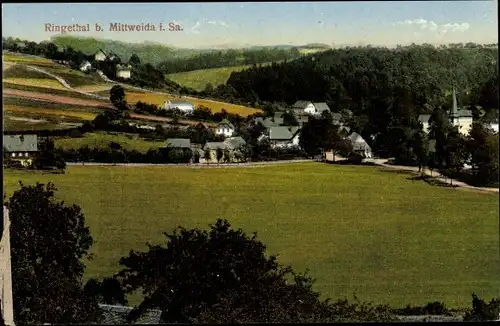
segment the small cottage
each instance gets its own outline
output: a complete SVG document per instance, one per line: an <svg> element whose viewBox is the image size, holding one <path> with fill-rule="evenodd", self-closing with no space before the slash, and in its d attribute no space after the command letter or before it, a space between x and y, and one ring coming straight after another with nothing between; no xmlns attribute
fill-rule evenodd
<svg viewBox="0 0 500 326"><path fill-rule="evenodd" d="M84 72L87 72L91 70L92 66L90 62L86 60L85 61L84 60L80 66L80 70Z"/></svg>
<svg viewBox="0 0 500 326"><path fill-rule="evenodd" d="M193 153L190 139L180 138L168 138L164 147L160 149L163 154L168 158L169 162L176 163L190 163L193 157Z"/></svg>
<svg viewBox="0 0 500 326"><path fill-rule="evenodd" d="M38 142L37 135L31 134L33 135L3 135L3 141L4 155L6 155L12 160L18 161L24 166L31 166L34 157L38 152Z"/></svg>
<svg viewBox="0 0 500 326"><path fill-rule="evenodd" d="M131 69L132 69L131 65L119 65L121 64L117 65L117 77L125 79L130 79L131 77Z"/></svg>
<svg viewBox="0 0 500 326"><path fill-rule="evenodd" d="M351 142L353 149L354 152L359 154L363 156L365 158L372 158L372 153L371 148L368 144L362 137L362 136L355 132L354 132L346 138Z"/></svg>
<svg viewBox="0 0 500 326"><path fill-rule="evenodd" d="M277 127L273 127L269 129L269 139L271 147L276 148L287 148L299 146L299 135L300 127L296 126L279 126Z"/></svg>
<svg viewBox="0 0 500 326"><path fill-rule="evenodd" d="M234 126L229 120L225 119L224 118L218 125L215 130L215 134L224 136L225 137L232 137L235 131L235 127Z"/></svg>
<svg viewBox="0 0 500 326"><path fill-rule="evenodd" d="M166 110L170 110L177 109L186 114L189 114L194 112L194 106L191 102L176 100L167 100L164 104L163 108Z"/></svg>
<svg viewBox="0 0 500 326"><path fill-rule="evenodd" d="M106 53L101 49L99 49L94 55L94 57L93 55L95 61L105 61L107 57Z"/></svg>

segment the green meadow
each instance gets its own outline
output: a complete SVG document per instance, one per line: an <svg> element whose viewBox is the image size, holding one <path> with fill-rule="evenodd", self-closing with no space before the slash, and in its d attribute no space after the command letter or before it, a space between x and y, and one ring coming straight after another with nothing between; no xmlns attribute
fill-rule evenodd
<svg viewBox="0 0 500 326"><path fill-rule="evenodd" d="M81 205L95 242L92 248L95 259L87 263L86 277L102 277L111 275L121 269L117 262L132 249L146 250L145 242L160 243L165 239L162 233L178 226L206 228L218 218L227 218L234 228L242 228L249 234L255 231L267 247L268 253L277 255L281 264L291 264L298 272L307 270L316 280L315 289L334 299L356 295L360 299L393 306L422 305L432 301L441 301L450 307L469 307L472 292L487 298L498 295L500 266L498 230L499 216L498 195L434 186L418 181L410 181L408 174L391 172L368 166L342 166L319 163L299 163L265 167L214 169L162 166L140 167L108 166L69 166L64 174L49 174L38 172L4 170L4 189L8 196L19 187L18 180L28 184L53 182L59 190L55 195L66 203Z"/></svg>

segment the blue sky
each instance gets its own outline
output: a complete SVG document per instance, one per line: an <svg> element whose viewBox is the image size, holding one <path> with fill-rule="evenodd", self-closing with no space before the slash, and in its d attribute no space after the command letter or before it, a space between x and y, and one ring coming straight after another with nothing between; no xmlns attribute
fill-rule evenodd
<svg viewBox="0 0 500 326"><path fill-rule="evenodd" d="M3 36L10 36L37 41L47 40L58 33L45 31L45 23L58 25L91 24L91 32L69 33L65 35L79 35L133 42L153 41L179 47L191 47L261 45L321 43L340 45L368 44L393 46L397 44L420 43L425 42L435 44L462 42L496 43L498 39L498 1L423 1L417 2L391 1L387 2L292 2L244 3L105 3L73 4L69 3L55 4L2 4L2 22ZM169 22L178 23L184 30L180 32L116 32L108 31L110 23L136 24L147 23L166 26ZM93 32L95 22L104 26L105 32Z"/></svg>

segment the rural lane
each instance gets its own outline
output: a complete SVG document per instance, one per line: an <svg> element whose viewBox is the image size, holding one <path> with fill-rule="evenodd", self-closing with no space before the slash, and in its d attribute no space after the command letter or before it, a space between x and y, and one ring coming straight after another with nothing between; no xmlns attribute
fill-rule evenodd
<svg viewBox="0 0 500 326"><path fill-rule="evenodd" d="M475 190L488 192L493 193L499 193L499 188L479 187L472 186L458 180L449 178L443 175L436 171L431 174L430 170L424 168L423 173L428 176L430 176L441 182L448 184L452 184L459 187ZM366 162L371 162L379 166L390 169L404 171L415 172L419 172L418 167L387 164L387 159L373 159L369 160L366 160Z"/></svg>
<svg viewBox="0 0 500 326"><path fill-rule="evenodd" d="M163 164L145 163L116 163L118 164L108 163L89 162L81 163L67 162L67 165L72 166L113 166L136 167L163 166L183 167L200 168L234 168L257 167L275 165L288 164L293 163L297 163L316 162L313 160L307 160L288 160L276 161L262 162L240 163L223 163L219 164L213 163L208 164L204 163L182 164L177 164L167 163Z"/></svg>

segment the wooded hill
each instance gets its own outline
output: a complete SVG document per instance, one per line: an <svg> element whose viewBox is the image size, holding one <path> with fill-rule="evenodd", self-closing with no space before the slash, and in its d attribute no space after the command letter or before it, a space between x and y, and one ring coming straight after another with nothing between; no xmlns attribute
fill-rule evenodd
<svg viewBox="0 0 500 326"><path fill-rule="evenodd" d="M450 101L450 94L453 83L460 95L459 104L464 105L489 82L490 88L497 86L496 105L494 99L483 105L498 108L498 83L492 82L495 78L498 82L498 49L494 47L471 44L434 47L430 45L412 45L393 49L373 47L362 47L335 49L309 55L290 62L276 63L266 66L254 66L239 72L233 72L227 82L227 87L233 91L235 97L244 99L251 102L284 102L291 104L298 100L326 101L334 111L349 109L358 115L369 115L371 111L379 111L390 106L396 97L403 98L418 113L429 113L433 107L444 105Z"/></svg>

